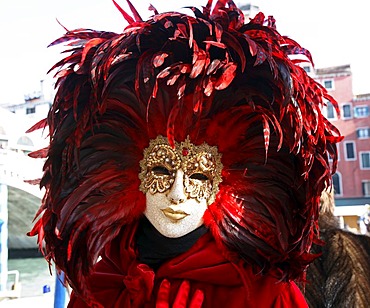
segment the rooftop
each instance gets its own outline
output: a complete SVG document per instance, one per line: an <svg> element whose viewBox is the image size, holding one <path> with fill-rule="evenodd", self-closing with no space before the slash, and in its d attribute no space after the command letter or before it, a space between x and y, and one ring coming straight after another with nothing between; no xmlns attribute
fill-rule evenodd
<svg viewBox="0 0 370 308"><path fill-rule="evenodd" d="M351 68L349 64L345 65L335 66L324 68L320 68L315 70L316 75L319 77L325 75L352 75Z"/></svg>

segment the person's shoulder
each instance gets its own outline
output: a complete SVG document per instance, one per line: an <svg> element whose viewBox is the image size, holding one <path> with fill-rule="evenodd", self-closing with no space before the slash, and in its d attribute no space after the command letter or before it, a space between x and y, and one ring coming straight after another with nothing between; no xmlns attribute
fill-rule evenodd
<svg viewBox="0 0 370 308"><path fill-rule="evenodd" d="M329 254L334 250L342 255L344 254L369 255L370 253L370 237L366 235L358 234L353 233L349 231L340 229L333 229L326 232L327 234L322 238L326 244L324 247L323 252ZM327 252L324 251L326 247Z"/></svg>
<svg viewBox="0 0 370 308"><path fill-rule="evenodd" d="M337 228L330 228L321 233L321 239L326 243L320 250L323 254L311 264L307 271L307 282L305 292L306 297L311 306L324 306L329 302L335 306L339 305L348 307L362 303L364 307L368 307L370 303L368 295L370 291L370 277L368 274L370 271L370 237L363 235L357 234Z"/></svg>

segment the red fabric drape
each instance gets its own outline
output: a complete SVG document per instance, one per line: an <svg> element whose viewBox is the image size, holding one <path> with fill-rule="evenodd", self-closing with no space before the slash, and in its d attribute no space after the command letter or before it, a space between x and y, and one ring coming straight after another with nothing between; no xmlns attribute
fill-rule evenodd
<svg viewBox="0 0 370 308"><path fill-rule="evenodd" d="M204 294L203 308L228 307L238 308L243 307L307 307L304 297L293 282L280 282L271 276L254 274L250 266L246 265L242 266L230 263L222 254L212 237L209 233L201 237L190 250L163 264L156 273L146 265L137 262L134 246L134 237L136 225L125 231L121 237L114 240L106 249L101 261L97 263L95 270L89 280L90 287L93 297L104 307L123 307L127 308L146 307L144 308L155 307L160 284L166 278L170 283L170 290L169 303L171 308L182 281L186 280L190 282L190 288L189 299L193 297L196 290L201 290ZM90 307L73 293L69 307Z"/></svg>

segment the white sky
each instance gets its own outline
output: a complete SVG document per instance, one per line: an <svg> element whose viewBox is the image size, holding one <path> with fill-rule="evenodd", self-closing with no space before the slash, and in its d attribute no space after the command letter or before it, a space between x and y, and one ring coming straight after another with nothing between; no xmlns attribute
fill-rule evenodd
<svg viewBox="0 0 370 308"><path fill-rule="evenodd" d="M45 80L44 85L45 97L51 96L51 75L46 77L46 72L60 57L58 47L46 48L49 43L63 35L64 29L56 22L57 18L67 29L86 28L118 32L122 31L126 24L123 18L110 0L0 0L0 104L15 104L22 103L25 95L40 90L40 80ZM370 47L370 27L368 14L370 5L368 0L354 0L350 2L334 0L309 0L305 1L293 0L256 0L251 2L259 6L266 15L273 15L277 21L277 26L280 33L291 37L312 53L316 68L338 65L350 64L352 69L354 94L370 93L370 59L369 55ZM184 6L194 5L198 7L206 4L207 0L131 0L141 14L144 19L150 15L147 9L149 1L161 12L171 10L178 10ZM125 0L116 0L120 5L128 11ZM250 1L236 0L236 4Z"/></svg>

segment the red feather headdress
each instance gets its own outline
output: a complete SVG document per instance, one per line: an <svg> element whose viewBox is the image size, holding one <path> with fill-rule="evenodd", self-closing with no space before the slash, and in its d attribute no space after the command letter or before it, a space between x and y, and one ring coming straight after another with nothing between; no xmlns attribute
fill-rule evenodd
<svg viewBox="0 0 370 308"><path fill-rule="evenodd" d="M182 141L189 135L192 143L216 146L222 155L223 177L216 199L206 211L204 219L223 251L234 261L241 258L263 272L271 272L283 279L294 279L299 277L314 257L309 254L311 243L318 238L317 224L320 193L329 184L337 162L336 144L341 138L339 132L320 112L327 99L337 108L336 101L291 58L291 54L303 54L311 60L309 52L290 39L281 35L275 30L273 17L266 19L262 13L244 24L243 14L232 1L218 1L212 11L212 0L201 11L192 7L195 17L175 12L156 14L147 21L143 21L129 2L134 18L119 8L129 25L121 34L84 30L70 31L50 45L68 42L70 55L55 65L58 91L46 121L50 131L50 145L47 151L41 186L46 188L46 194L38 214L39 218L30 234L38 236L40 248L44 239L46 256L65 272L70 283L77 292L84 293L85 281L104 246L115 238L123 227L140 218L145 208L145 196L139 189L139 163L150 140L160 135L167 136L170 142Z"/></svg>

